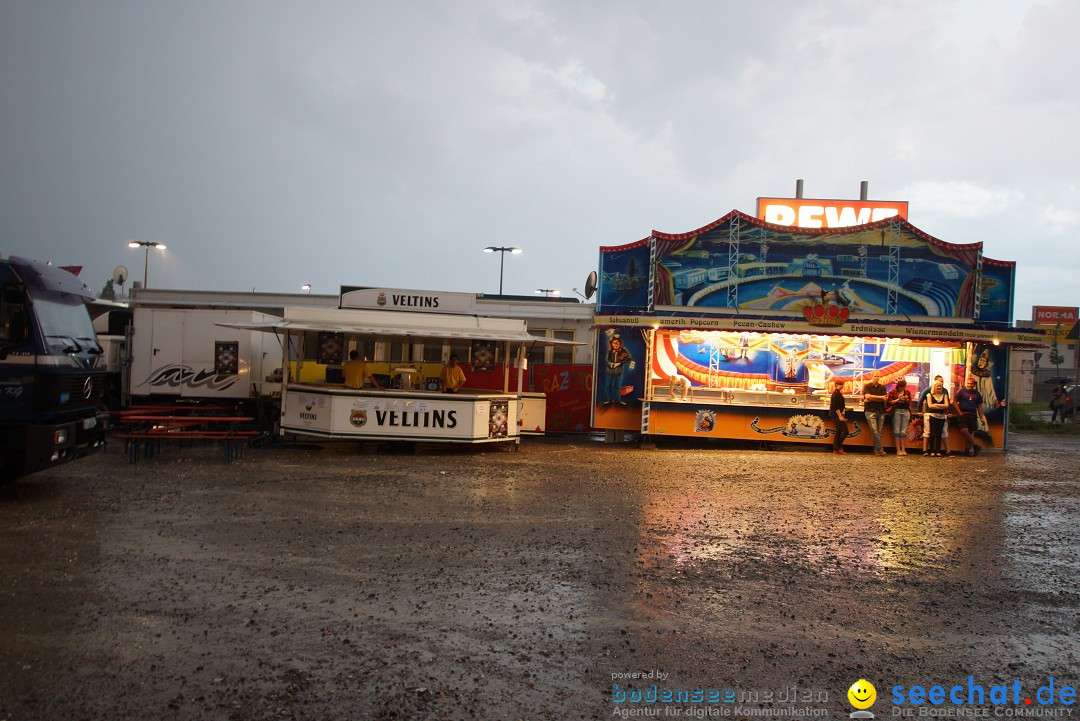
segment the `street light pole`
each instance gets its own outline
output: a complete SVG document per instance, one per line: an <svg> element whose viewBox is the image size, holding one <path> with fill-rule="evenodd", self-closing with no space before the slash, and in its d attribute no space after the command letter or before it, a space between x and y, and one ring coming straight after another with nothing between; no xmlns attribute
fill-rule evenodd
<svg viewBox="0 0 1080 721"><path fill-rule="evenodd" d="M523 251L519 248L511 246L503 247L489 246L484 248L484 252L492 253L498 251L500 255L499 295L503 295L503 275L505 254L508 252L514 254L519 254Z"/></svg>
<svg viewBox="0 0 1080 721"><path fill-rule="evenodd" d="M148 261L149 249L153 247L163 251L166 249L166 245L157 241L130 241L127 247L134 248L142 247L144 250L144 277L143 288L147 288L148 274Z"/></svg>

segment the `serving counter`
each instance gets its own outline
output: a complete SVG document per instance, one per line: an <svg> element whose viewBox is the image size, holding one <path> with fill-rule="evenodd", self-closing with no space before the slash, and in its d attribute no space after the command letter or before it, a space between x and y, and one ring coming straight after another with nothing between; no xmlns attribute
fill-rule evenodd
<svg viewBox="0 0 1080 721"><path fill-rule="evenodd" d="M519 437L517 394L465 389L455 394L417 390L399 390L351 389L339 384L292 384L288 385L283 393L281 423L281 431L325 438L470 443L516 441Z"/></svg>
<svg viewBox="0 0 1080 721"><path fill-rule="evenodd" d="M667 386L656 385L653 389L652 397L639 400L654 402L690 402L705 405L743 406L789 409L828 410L831 398L827 391L793 391L735 388L707 388L695 387L683 397L677 393L671 393ZM861 411L863 407L862 394L845 394L846 409L850 411Z"/></svg>

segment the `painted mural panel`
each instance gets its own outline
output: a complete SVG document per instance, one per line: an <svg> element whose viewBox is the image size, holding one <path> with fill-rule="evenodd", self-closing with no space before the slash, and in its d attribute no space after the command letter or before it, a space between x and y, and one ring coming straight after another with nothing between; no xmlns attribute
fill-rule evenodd
<svg viewBox="0 0 1080 721"><path fill-rule="evenodd" d="M1004 421L1005 412L1008 368L1008 349L1003 346L972 344L965 371L966 376L974 377L977 382L977 389L983 397L985 412L989 421Z"/></svg>
<svg viewBox="0 0 1080 721"><path fill-rule="evenodd" d="M926 387L930 347L905 345L896 339L868 339L844 336L802 336L714 331L661 330L657 332L653 358L652 382L662 387L669 385L672 375L686 378L691 389L706 393L723 392L752 392L774 394L824 392L828 380L835 380L847 392L857 392L871 371L878 370L888 384L902 378L913 388ZM965 357L961 349L941 352L956 356L951 359L958 362Z"/></svg>
<svg viewBox="0 0 1080 721"><path fill-rule="evenodd" d="M628 245L610 248L602 248L600 254L600 271L598 275L598 291L597 302L598 312L617 312L621 310L640 310L648 307L649 269L649 246L647 241L640 241Z"/></svg>
<svg viewBox="0 0 1080 721"><path fill-rule="evenodd" d="M538 363L529 367L523 379L523 389L528 392L543 392L546 396L545 430L549 432L587 432L591 430L590 419L591 401L593 397L593 366L578 364L552 364ZM496 363L490 373L468 373L467 388L497 391L503 390L504 367L502 363ZM514 393L517 389L516 369L511 368L509 390Z"/></svg>
<svg viewBox="0 0 1080 721"><path fill-rule="evenodd" d="M534 367L534 390L543 392L546 396L546 431L569 432L584 432L592 430L590 422L590 401L593 389L593 366L573 365L543 365Z"/></svg>
<svg viewBox="0 0 1080 721"><path fill-rule="evenodd" d="M1008 261L1000 261L984 258L983 264L982 293L979 320L985 322L998 322L1011 324L1013 316L1012 300L1015 281L1015 263Z"/></svg>
<svg viewBox="0 0 1080 721"><path fill-rule="evenodd" d="M597 345L595 349L596 371L594 378L594 427L640 431L641 400L644 390L646 347L645 333L641 328L628 327L604 328L597 335Z"/></svg>
<svg viewBox="0 0 1080 721"><path fill-rule="evenodd" d="M767 225L735 211L699 233L676 236L653 234L658 247L654 282L655 304L712 308L736 308L745 313L760 311L782 311L799 315L807 304L834 301L857 315L897 315L971 319L974 312L974 274L982 244L956 245L933 239L902 220L884 221L867 226L813 233Z"/></svg>

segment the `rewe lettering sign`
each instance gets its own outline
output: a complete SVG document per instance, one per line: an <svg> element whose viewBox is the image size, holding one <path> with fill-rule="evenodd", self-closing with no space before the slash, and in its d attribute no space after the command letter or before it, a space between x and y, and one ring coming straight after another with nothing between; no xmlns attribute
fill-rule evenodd
<svg viewBox="0 0 1080 721"><path fill-rule="evenodd" d="M811 199L773 198L758 197L757 202L757 217L771 224L809 228L835 228L866 224L894 216L907 219L908 205L907 201L866 201Z"/></svg>

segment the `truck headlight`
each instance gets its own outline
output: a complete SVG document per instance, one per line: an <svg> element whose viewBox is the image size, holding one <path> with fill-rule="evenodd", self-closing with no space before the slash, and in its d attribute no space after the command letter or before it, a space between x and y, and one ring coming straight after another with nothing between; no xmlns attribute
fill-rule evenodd
<svg viewBox="0 0 1080 721"><path fill-rule="evenodd" d="M54 446L59 446L67 444L68 440L68 429L58 429L54 431Z"/></svg>

